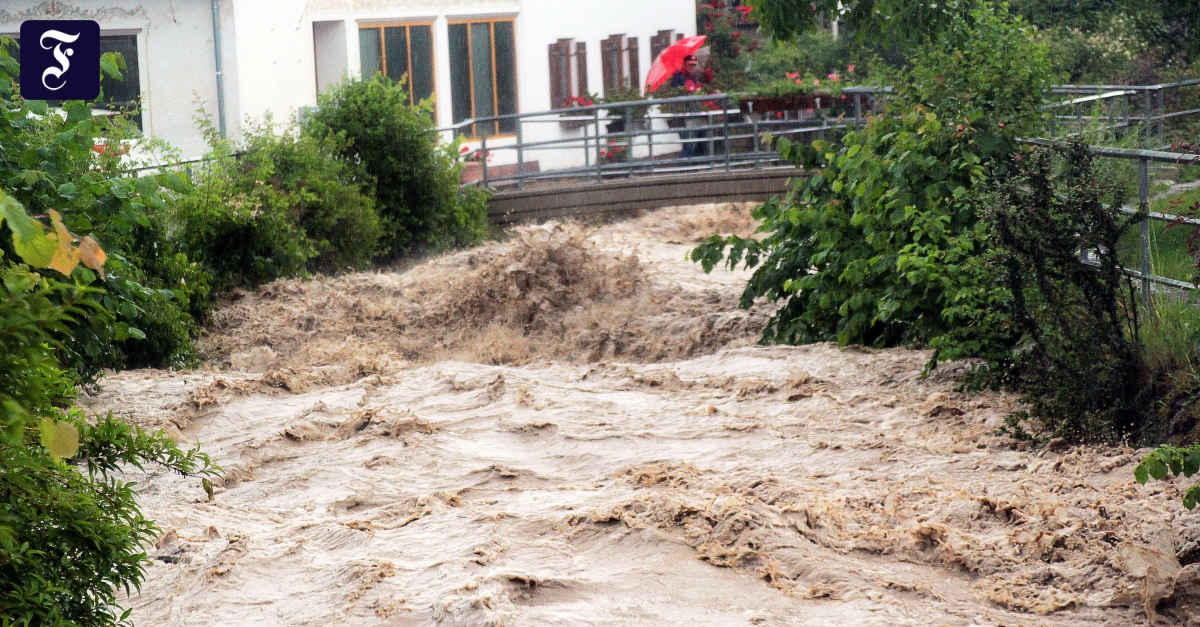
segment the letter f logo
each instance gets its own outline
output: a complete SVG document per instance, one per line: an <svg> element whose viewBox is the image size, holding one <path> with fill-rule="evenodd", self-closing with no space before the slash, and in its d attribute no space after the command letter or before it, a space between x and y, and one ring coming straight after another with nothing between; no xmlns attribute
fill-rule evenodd
<svg viewBox="0 0 1200 627"><path fill-rule="evenodd" d="M20 49L21 71L21 93L24 98L38 100L95 100L100 94L100 28L94 20L29 20L21 25Z"/></svg>

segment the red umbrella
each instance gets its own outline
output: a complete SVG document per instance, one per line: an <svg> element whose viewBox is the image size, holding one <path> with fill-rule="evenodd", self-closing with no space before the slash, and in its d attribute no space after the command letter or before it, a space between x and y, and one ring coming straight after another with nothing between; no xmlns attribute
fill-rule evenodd
<svg viewBox="0 0 1200 627"><path fill-rule="evenodd" d="M685 57L693 54L705 44L706 36L702 35L681 39L660 53L653 63L647 75L646 84L647 92L653 92L683 68Z"/></svg>

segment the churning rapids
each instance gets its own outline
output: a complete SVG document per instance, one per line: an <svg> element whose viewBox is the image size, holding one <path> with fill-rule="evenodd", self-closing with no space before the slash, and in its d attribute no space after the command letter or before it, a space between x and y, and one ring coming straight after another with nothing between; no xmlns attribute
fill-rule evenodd
<svg viewBox="0 0 1200 627"><path fill-rule="evenodd" d="M746 205L711 205L664 210L604 226L554 225L522 227L506 239L395 271L273 283L225 304L200 344L213 365L193 372L137 371L111 375L84 404L200 444L226 469L211 503L196 480L155 470L131 472L147 514L161 526L142 591L127 598L138 625L728 625L867 626L1200 625L1200 516L1178 505L1183 482L1138 486L1131 477L1140 452L1117 448L1028 449L995 433L1015 401L1005 394L955 392L965 366L950 364L922 378L927 352L755 345L768 309L736 309L745 272L703 273L683 255L707 233L752 231Z"/></svg>

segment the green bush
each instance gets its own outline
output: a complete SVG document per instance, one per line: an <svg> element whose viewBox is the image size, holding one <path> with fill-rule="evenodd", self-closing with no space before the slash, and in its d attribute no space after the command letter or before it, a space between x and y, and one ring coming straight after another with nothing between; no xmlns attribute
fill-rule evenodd
<svg viewBox="0 0 1200 627"><path fill-rule="evenodd" d="M772 201L756 210L765 240L715 236L690 254L708 270L722 262L756 268L741 300L746 307L759 298L786 302L769 321L763 341L791 343L826 341L884 346L904 344L933 346L933 361L973 356L1002 360L1013 340L1000 307L1005 294L995 287L982 256L987 230L979 221L979 202L989 177L1003 173L1016 146L1014 137L1042 119L1038 106L1048 75L1048 61L1026 26L1003 11L986 6L952 20L941 40L919 56L889 106L889 115L871 119L861 131L848 133L838 146L816 141L810 148L778 141L782 156L811 174L796 181L794 191L783 201Z"/></svg>
<svg viewBox="0 0 1200 627"><path fill-rule="evenodd" d="M486 199L483 192L474 188L459 189L460 171L456 145L438 145L429 103L415 107L408 105L409 93L404 85L380 76L370 81L347 80L319 97L320 108L305 123L303 133L340 146L340 153L347 162L360 166L364 176L374 185L376 205L382 225L381 253L391 258L424 248L438 249L476 243L487 234Z"/></svg>
<svg viewBox="0 0 1200 627"><path fill-rule="evenodd" d="M128 623L116 605L118 595L140 585L144 577L145 545L157 531L136 506L132 484L117 477L127 467L155 463L184 474L210 475L219 470L198 450L184 452L162 433L150 434L108 416L91 422L69 407L79 375L63 368L55 352L64 349L63 340L80 319L88 318L110 327L116 323L91 297L94 289L45 277L19 261L23 260L42 268L53 264L57 271L73 273L75 264L62 265L50 259L56 248L71 253L70 242L50 240L18 204L0 192L0 239L20 255L0 253L0 617L5 625L106 626ZM99 270L100 262L94 254L84 261Z"/></svg>
<svg viewBox="0 0 1200 627"><path fill-rule="evenodd" d="M1029 152L986 198L985 220L989 223L988 258L995 271L996 283L1008 292L1007 308L1020 343L1013 354L1011 371L1029 410L1009 419L1015 430L1024 416L1036 420L1043 436L1062 437L1072 441L1114 441L1124 438L1139 439L1144 413L1138 398L1145 382L1136 307L1132 305L1133 287L1121 271L1116 244L1132 222L1114 205L1103 202L1104 190L1095 184L1094 157L1081 142L1062 149L1040 149ZM1080 250L1091 251L1096 268L1080 263Z"/></svg>
<svg viewBox="0 0 1200 627"><path fill-rule="evenodd" d="M248 126L236 154L232 143L219 139L208 121L201 124L213 147L192 188L173 201L173 221L178 224L182 249L212 272L215 290L256 286L281 277L296 276L311 270L330 271L365 267L375 253L381 230L373 200L362 184L355 180L350 166L336 157L334 145L308 135L277 131L270 120Z"/></svg>
<svg viewBox="0 0 1200 627"><path fill-rule="evenodd" d="M184 179L173 172L139 176L131 162L115 153L101 154L94 149L99 142L114 146L135 141L136 129L120 118L93 117L87 103L75 101L62 104L65 116L49 111L46 102L24 100L14 90L19 68L9 52L12 41L0 38L0 167L0 186L36 214L44 215L51 209L59 211L71 232L93 236L110 252L111 260L106 278L81 267L74 279L98 289L88 293L116 316L116 325L99 324L94 318L80 318L71 323L71 332L58 351L64 364L90 384L103 368L180 365L194 361L191 341L197 329L183 297L195 303L190 285L203 286L206 282L186 260L163 254L170 246L164 238L162 187L181 189ZM123 66L119 57L106 55L104 65L111 74ZM198 279L187 286L178 281L185 275ZM0 239L0 250L13 253L11 246ZM148 251L160 251L154 255L143 255Z"/></svg>

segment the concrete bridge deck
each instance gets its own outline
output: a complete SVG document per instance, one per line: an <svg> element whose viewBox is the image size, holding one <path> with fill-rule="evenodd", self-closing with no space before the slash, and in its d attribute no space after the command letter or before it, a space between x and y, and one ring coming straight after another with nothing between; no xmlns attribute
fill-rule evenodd
<svg viewBox="0 0 1200 627"><path fill-rule="evenodd" d="M761 202L786 192L788 180L802 172L792 167L772 167L768 168L723 171L706 171L632 178L616 178L600 182L570 182L558 181L556 185L522 190L511 189L496 192L490 200L488 214L491 222L501 225L549 219L651 209L669 206L706 203L755 201Z"/></svg>

